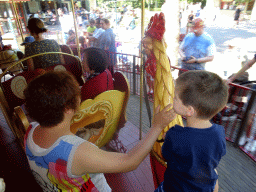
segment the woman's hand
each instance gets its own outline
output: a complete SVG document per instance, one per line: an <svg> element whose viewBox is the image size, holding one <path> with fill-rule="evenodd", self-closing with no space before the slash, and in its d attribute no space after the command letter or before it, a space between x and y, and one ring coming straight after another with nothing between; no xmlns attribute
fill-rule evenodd
<svg viewBox="0 0 256 192"><path fill-rule="evenodd" d="M169 123L175 119L176 115L176 112L175 114L173 107L171 110L172 104L170 104L168 105L160 112L160 106L159 106L155 109L155 113L152 125L152 127L160 127L162 129L166 127Z"/></svg>
<svg viewBox="0 0 256 192"><path fill-rule="evenodd" d="M187 61L184 62L188 64L196 63L197 59L195 57L191 56L191 58Z"/></svg>

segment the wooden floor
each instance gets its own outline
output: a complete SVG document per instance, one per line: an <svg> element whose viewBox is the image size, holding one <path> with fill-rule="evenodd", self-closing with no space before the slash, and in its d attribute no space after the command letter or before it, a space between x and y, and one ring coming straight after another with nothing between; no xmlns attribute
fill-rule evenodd
<svg viewBox="0 0 256 192"><path fill-rule="evenodd" d="M114 192L139 192L144 191L149 192L154 191L153 177L152 174L150 164L150 159L148 155L145 160L140 164L138 168L134 171L126 173L110 174L105 174L107 180L113 191ZM119 134L119 138L122 142L126 149L129 150L135 146L139 141L139 129L132 124L133 123L127 122L124 128L122 128Z"/></svg>
<svg viewBox="0 0 256 192"><path fill-rule="evenodd" d="M1 160L0 177L3 178L6 185L6 192L23 191L34 192L38 192L42 191L38 184L36 182L30 171L26 156L24 152L18 143L14 136L12 132L6 123L1 112L0 115L0 144Z"/></svg>
<svg viewBox="0 0 256 192"><path fill-rule="evenodd" d="M11 131L7 125L1 113L0 114L0 140L1 162L0 177L4 178L6 185L6 192L23 191L29 192L41 191L40 187L38 186L30 172L25 154L17 143ZM227 153L221 161L218 168L220 188L219 192L256 192L256 163L254 162L238 148L234 148L230 142L227 142ZM142 191L149 192L154 191L153 179L150 166L149 157L147 157L138 168L137 170L127 173L109 174L105 174L108 182L114 192L138 192ZM123 129L120 130L119 138L126 149L129 150L139 142L139 107L134 107L139 105L139 99L137 96L131 95L127 109L127 113L128 121ZM149 124L145 108L143 106L143 135L145 135L149 128Z"/></svg>

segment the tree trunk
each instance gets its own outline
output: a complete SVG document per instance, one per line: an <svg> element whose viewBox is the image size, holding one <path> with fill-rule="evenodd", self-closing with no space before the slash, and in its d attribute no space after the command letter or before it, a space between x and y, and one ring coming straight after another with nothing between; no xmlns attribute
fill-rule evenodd
<svg viewBox="0 0 256 192"><path fill-rule="evenodd" d="M169 0L165 2L162 7L162 11L165 15L165 25L166 29L165 36L165 40L167 44L167 55L169 56L171 63L172 66L176 66L178 63L178 58L179 38L180 31L179 20L179 0L175 0L169 1Z"/></svg>
<svg viewBox="0 0 256 192"><path fill-rule="evenodd" d="M256 4L254 1L254 3L251 15L251 21L252 21L256 20Z"/></svg>
<svg viewBox="0 0 256 192"><path fill-rule="evenodd" d="M207 0L206 5L204 9L204 18L206 19L206 23L211 24L214 18L215 14L215 1L213 0Z"/></svg>
<svg viewBox="0 0 256 192"><path fill-rule="evenodd" d="M89 0L90 4L90 8L95 9L96 9L96 0Z"/></svg>

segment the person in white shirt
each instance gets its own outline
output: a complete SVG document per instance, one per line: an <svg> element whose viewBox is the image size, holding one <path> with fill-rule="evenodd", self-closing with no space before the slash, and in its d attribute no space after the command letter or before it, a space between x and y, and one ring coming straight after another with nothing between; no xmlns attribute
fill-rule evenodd
<svg viewBox="0 0 256 192"><path fill-rule="evenodd" d="M103 34L105 30L103 29L102 29L100 20L101 22L101 19L99 18L97 18L96 21L95 26L96 24L96 28L92 36L88 36L87 38L89 41L89 46L92 47L98 47L99 45L99 37Z"/></svg>

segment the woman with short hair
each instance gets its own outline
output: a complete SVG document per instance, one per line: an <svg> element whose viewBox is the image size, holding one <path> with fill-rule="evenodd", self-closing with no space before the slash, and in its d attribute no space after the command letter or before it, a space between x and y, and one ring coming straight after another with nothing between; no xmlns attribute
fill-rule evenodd
<svg viewBox="0 0 256 192"><path fill-rule="evenodd" d="M88 74L87 80L81 89L81 97L82 101L88 99L93 99L98 95L103 92L114 89L112 73L111 75L110 71L107 69L109 65L109 60L107 55L105 51L101 49L92 47L84 50L82 54L82 63L84 71Z"/></svg>

